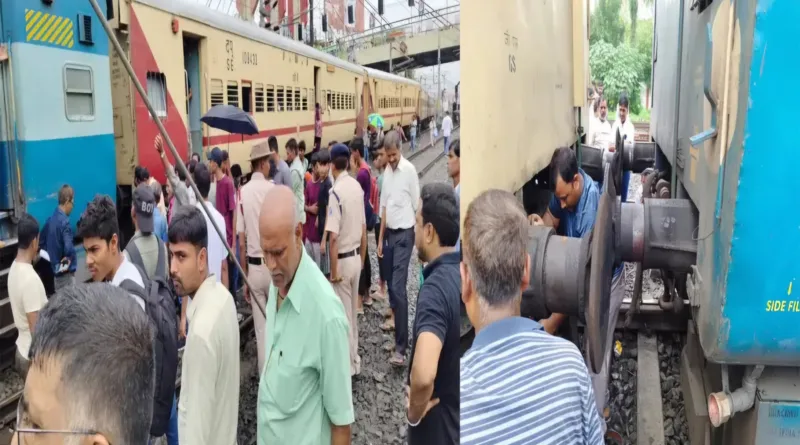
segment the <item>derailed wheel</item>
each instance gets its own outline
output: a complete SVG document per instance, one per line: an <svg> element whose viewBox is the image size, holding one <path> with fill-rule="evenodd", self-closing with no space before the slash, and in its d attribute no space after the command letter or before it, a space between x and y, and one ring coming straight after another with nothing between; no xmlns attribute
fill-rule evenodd
<svg viewBox="0 0 800 445"><path fill-rule="evenodd" d="M609 326L610 296L615 256L613 211L615 202L615 195L613 187L608 187L601 195L595 222L591 237L590 255L588 267L590 273L587 283L588 289L585 309L587 354L594 373L600 373L607 350L608 331L614 327ZM606 184L610 184L610 171L606 170Z"/></svg>

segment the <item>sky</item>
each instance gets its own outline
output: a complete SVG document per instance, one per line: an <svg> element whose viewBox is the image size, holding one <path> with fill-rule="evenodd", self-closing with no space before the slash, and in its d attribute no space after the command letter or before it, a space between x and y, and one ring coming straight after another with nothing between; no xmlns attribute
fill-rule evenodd
<svg viewBox="0 0 800 445"><path fill-rule="evenodd" d="M418 6L421 1L425 2L425 10L438 9L459 4L460 0L417 0L414 7L408 7L408 0L384 0L384 13L383 18L389 23L411 17L417 17L419 13ZM441 85L448 95L453 93L454 87L460 80L460 62L441 65ZM418 80L422 79L426 87L431 93L435 92L436 67L416 68L413 76ZM230 14L235 14L235 0L182 0L184 1L208 5L212 8ZM365 8L365 23L368 28L370 11L377 11L378 0L355 0L357 5L361 5L363 1L368 4ZM317 19L314 24L317 31L321 36L321 19ZM453 16L444 17L452 22ZM314 0L317 5L324 0Z"/></svg>

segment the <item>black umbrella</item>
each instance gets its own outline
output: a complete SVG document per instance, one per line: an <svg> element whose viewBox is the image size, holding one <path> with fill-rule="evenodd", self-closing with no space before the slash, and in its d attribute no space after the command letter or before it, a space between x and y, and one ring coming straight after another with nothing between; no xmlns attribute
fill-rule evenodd
<svg viewBox="0 0 800 445"><path fill-rule="evenodd" d="M200 120L210 126L233 134L252 135L259 133L256 123L250 115L239 108L231 105L216 105L209 110Z"/></svg>

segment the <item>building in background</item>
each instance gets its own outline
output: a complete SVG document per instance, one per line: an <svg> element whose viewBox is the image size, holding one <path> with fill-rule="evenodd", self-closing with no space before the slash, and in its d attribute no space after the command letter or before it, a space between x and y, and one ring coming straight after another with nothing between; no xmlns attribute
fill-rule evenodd
<svg viewBox="0 0 800 445"><path fill-rule="evenodd" d="M261 14L264 18L263 26L290 38L307 42L310 40L310 16L314 17L315 41L328 41L337 39L349 34L363 32L365 28L365 7L362 0L313 0L313 9L310 9L310 0L264 0L262 5ZM327 32L322 31L323 14L327 15Z"/></svg>

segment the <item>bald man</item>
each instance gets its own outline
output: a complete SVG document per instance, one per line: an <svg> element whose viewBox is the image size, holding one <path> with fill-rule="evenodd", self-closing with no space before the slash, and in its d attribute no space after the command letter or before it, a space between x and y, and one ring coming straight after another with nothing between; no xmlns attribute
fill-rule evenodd
<svg viewBox="0 0 800 445"><path fill-rule="evenodd" d="M280 443L350 445L350 426L354 421L350 372L350 361L347 318L343 304L312 258L305 251L302 241L302 225L296 216L294 195L290 188L281 185L273 187L265 197L259 220L260 243L266 265L272 277L266 308L265 348L266 360L259 387L257 419L258 443Z"/></svg>

